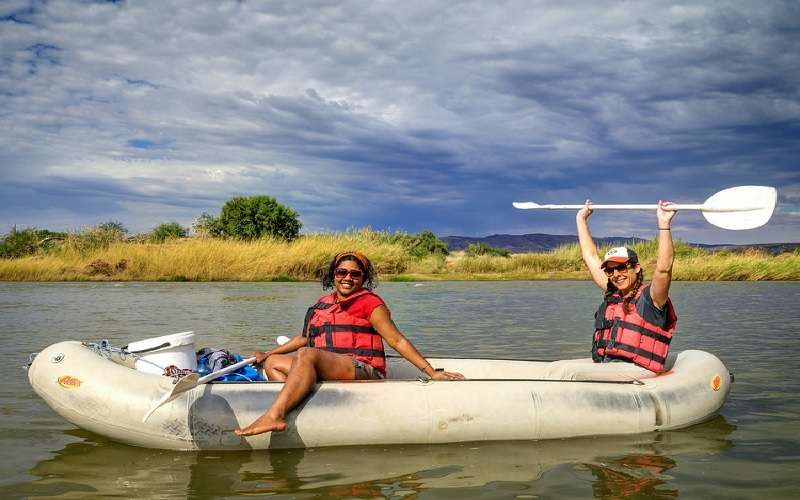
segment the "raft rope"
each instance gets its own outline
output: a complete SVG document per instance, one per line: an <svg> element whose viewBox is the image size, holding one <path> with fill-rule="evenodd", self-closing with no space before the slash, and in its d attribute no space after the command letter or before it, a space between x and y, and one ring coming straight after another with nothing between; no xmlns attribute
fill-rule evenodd
<svg viewBox="0 0 800 500"><path fill-rule="evenodd" d="M192 370L185 369L181 369L173 365L165 367L159 365L138 355L139 352L147 352L154 349L148 349L144 351L140 351L132 352L127 349L127 345L120 348L111 345L107 339L102 339L99 343L91 342L82 342L83 346L88 348L97 354L110 360L115 355L124 361L129 356L133 358L137 361L148 363L158 368L163 371L162 375L178 379L192 373ZM159 345L157 348L164 347Z"/></svg>

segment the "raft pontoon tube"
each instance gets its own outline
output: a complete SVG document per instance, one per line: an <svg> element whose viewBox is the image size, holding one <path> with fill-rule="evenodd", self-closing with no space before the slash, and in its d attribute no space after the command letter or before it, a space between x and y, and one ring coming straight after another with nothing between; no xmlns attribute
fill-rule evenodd
<svg viewBox="0 0 800 500"><path fill-rule="evenodd" d="M597 435L630 434L687 427L716 416L730 389L731 375L716 356L694 349L671 355L674 361L669 371L658 376L624 382L544 380L550 362L488 359L427 358L433 365L465 374L466 381L430 381L402 358L388 358L388 380L321 382L306 401L287 415L288 430L244 438L235 435L233 429L249 424L265 411L284 384L280 382L213 382L195 387L158 409L144 424L141 418L172 386L173 378L135 370L131 354L106 350L95 345L70 340L49 346L32 361L28 373L32 387L57 413L76 426L119 442L145 447L178 450L298 448L351 445L392 444L418 444L508 440L535 440Z"/></svg>

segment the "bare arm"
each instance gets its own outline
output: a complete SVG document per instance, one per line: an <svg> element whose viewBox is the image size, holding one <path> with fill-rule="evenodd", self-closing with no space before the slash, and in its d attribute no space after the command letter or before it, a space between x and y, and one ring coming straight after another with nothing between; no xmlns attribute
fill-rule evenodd
<svg viewBox="0 0 800 500"><path fill-rule="evenodd" d="M299 335L290 340L290 341L269 351L254 351L251 356L256 358L256 364L260 364L268 357L274 354L287 354L295 351L307 345L307 337Z"/></svg>
<svg viewBox="0 0 800 500"><path fill-rule="evenodd" d="M454 372L440 371L436 371L426 359L421 355L413 344L401 333L392 320L389 311L385 306L381 305L374 309L369 319L370 322L375 329L390 346L416 367L433 379L438 380L465 379L462 374Z"/></svg>
<svg viewBox="0 0 800 500"><path fill-rule="evenodd" d="M664 307L669 297L669 292L672 276L672 271L674 256L672 235L670 230L672 218L676 215L676 211L670 207L672 203L659 200L657 211L657 218L659 230L657 237L657 253L656 268L654 272L650 288L650 294L653 301L654 305L660 309Z"/></svg>
<svg viewBox="0 0 800 500"><path fill-rule="evenodd" d="M599 256L588 225L588 219L593 212L591 208L591 200L586 200L584 207L579 210L576 216L577 231L582 257L590 273L593 280L601 289L605 290L608 282L608 278L600 266L602 262Z"/></svg>

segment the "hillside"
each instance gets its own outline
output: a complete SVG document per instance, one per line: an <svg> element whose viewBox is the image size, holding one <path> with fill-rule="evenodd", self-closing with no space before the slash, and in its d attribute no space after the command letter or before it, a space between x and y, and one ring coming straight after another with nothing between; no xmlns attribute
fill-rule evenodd
<svg viewBox="0 0 800 500"><path fill-rule="evenodd" d="M538 233L520 235L498 234L482 237L452 236L441 237L451 251L457 251L465 249L469 244L481 242L496 248L506 249L514 253L523 253L546 252L561 246L577 242L577 235L554 235ZM774 255L800 248L800 243L780 243L737 245L720 244L716 245L688 243L692 246L709 250L744 250L750 248L760 248ZM631 237L609 237L605 238L594 238L599 245L610 245L617 246L632 242L640 242L645 240Z"/></svg>

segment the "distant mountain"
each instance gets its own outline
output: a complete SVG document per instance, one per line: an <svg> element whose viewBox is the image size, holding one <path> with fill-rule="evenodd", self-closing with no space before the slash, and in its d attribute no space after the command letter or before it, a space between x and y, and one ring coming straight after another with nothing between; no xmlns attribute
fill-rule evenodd
<svg viewBox="0 0 800 500"><path fill-rule="evenodd" d="M700 248L711 250L724 250L741 251L752 248L760 249L764 250L773 255L776 255L781 253L794 251L800 247L800 243L778 243L756 244L737 245L723 244L714 245L694 243L688 243L691 245Z"/></svg>
<svg viewBox="0 0 800 500"><path fill-rule="evenodd" d="M538 233L517 235L499 234L482 237L450 236L441 237L451 251L463 250L470 244L481 242L495 248L507 249L513 253L528 253L549 251L561 246L577 242L577 235L554 235ZM777 254L795 249L800 247L800 243L786 243L735 245L715 245L690 243L690 245L711 250L741 250L749 248L761 248L772 254ZM607 237L605 238L594 238L596 242L602 245L620 246L629 243L646 241L640 238L627 237Z"/></svg>

